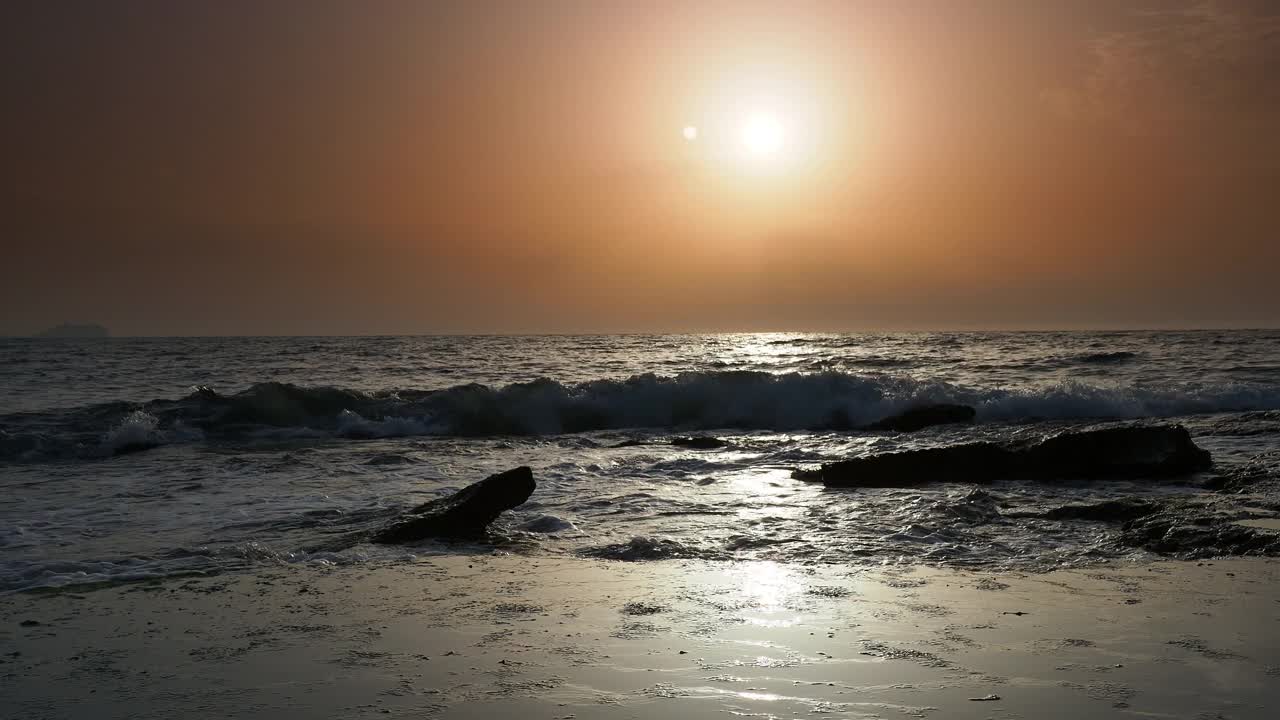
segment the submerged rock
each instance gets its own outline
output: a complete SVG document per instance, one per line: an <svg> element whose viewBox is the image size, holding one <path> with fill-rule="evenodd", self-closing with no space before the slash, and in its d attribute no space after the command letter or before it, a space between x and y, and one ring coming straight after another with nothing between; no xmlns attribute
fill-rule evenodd
<svg viewBox="0 0 1280 720"><path fill-rule="evenodd" d="M419 506L371 535L370 542L386 544L408 543L432 537L473 537L481 534L503 511L523 504L537 487L530 468L523 466L485 478L447 497L438 499Z"/></svg>
<svg viewBox="0 0 1280 720"><path fill-rule="evenodd" d="M1195 510L1173 509L1139 518L1123 525L1120 543L1158 553L1185 559L1194 559L1236 555L1251 555L1274 556L1280 555L1280 532L1245 526L1221 517L1206 515Z"/></svg>
<svg viewBox="0 0 1280 720"><path fill-rule="evenodd" d="M864 427L865 430L880 431L914 432L929 427L948 424L970 424L974 422L976 415L975 409L969 406L954 404L932 404L911 408L899 414L888 417Z"/></svg>
<svg viewBox="0 0 1280 720"><path fill-rule="evenodd" d="M670 444L674 446L685 447L693 449L717 449L727 447L730 443L719 438L703 436L696 437L678 437L671 439Z"/></svg>
<svg viewBox="0 0 1280 720"><path fill-rule="evenodd" d="M938 482L964 482L983 483L1007 479L1049 480L1130 477L1166 477L1190 474L1208 469L1212 464L1209 453L1195 445L1186 429L1177 425L1135 426L1064 432L1030 445L1010 446L983 442L882 454L825 464L818 471L821 481L830 487L905 487Z"/></svg>
<svg viewBox="0 0 1280 720"><path fill-rule="evenodd" d="M1255 456L1242 465L1227 470L1225 474L1209 478L1201 485L1206 489L1226 493L1257 492L1260 488L1271 493L1280 482L1280 451L1268 451Z"/></svg>

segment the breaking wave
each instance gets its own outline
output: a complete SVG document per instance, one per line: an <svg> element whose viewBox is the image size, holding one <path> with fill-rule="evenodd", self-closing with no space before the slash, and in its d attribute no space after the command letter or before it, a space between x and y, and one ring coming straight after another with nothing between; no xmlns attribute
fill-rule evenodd
<svg viewBox="0 0 1280 720"><path fill-rule="evenodd" d="M1019 421L1043 419L1172 417L1220 412L1280 410L1280 387L1248 383L1186 383L1179 385L1096 385L1074 382L1019 388L984 388L880 374L713 371L564 383L545 379L499 387L471 384L433 391L411 390L373 393L267 382L228 396L202 386L185 398L137 404L113 403L50 413L29 413L0 417L0 458L21 460L65 456L111 455L204 438L320 437L369 438L434 435L463 436L544 435L630 428L780 430L850 430L919 404L947 402L974 406L979 421Z"/></svg>

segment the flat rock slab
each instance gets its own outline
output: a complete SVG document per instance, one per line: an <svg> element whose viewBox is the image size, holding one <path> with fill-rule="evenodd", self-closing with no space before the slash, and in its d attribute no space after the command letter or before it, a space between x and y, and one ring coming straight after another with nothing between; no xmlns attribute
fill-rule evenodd
<svg viewBox="0 0 1280 720"><path fill-rule="evenodd" d="M823 484L833 487L907 487L938 482L961 482L984 483L1007 479L1049 480L1062 479L1172 477L1206 470L1213 465L1209 453L1195 445L1186 429L1179 425L1119 427L1065 432L1029 445L1006 445L982 442L875 455L825 464L817 471Z"/></svg>
<svg viewBox="0 0 1280 720"><path fill-rule="evenodd" d="M992 443L970 443L966 444L874 455L822 465L818 472L821 481L827 486L850 487L910 487L933 482L990 482L994 473L1009 465L1011 452L1002 446Z"/></svg>

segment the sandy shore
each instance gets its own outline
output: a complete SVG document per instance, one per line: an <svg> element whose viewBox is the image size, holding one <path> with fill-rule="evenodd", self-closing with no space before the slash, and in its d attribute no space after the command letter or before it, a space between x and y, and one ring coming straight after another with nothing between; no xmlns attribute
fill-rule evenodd
<svg viewBox="0 0 1280 720"><path fill-rule="evenodd" d="M18 718L270 717L595 718L827 717L1048 718L1110 717L1275 718L1280 714L1280 561L1250 560L1162 564L1011 576L927 569L796 568L766 563L619 563L494 555L427 559L395 567L276 568L256 573L50 594L19 594L0 598L0 716Z"/></svg>

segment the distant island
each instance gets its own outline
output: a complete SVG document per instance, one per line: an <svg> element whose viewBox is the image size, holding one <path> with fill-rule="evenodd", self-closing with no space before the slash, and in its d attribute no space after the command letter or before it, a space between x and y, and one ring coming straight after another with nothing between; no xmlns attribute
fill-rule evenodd
<svg viewBox="0 0 1280 720"><path fill-rule="evenodd" d="M107 328L98 324L78 324L65 323L38 333L35 337L46 338L108 338L110 334Z"/></svg>

